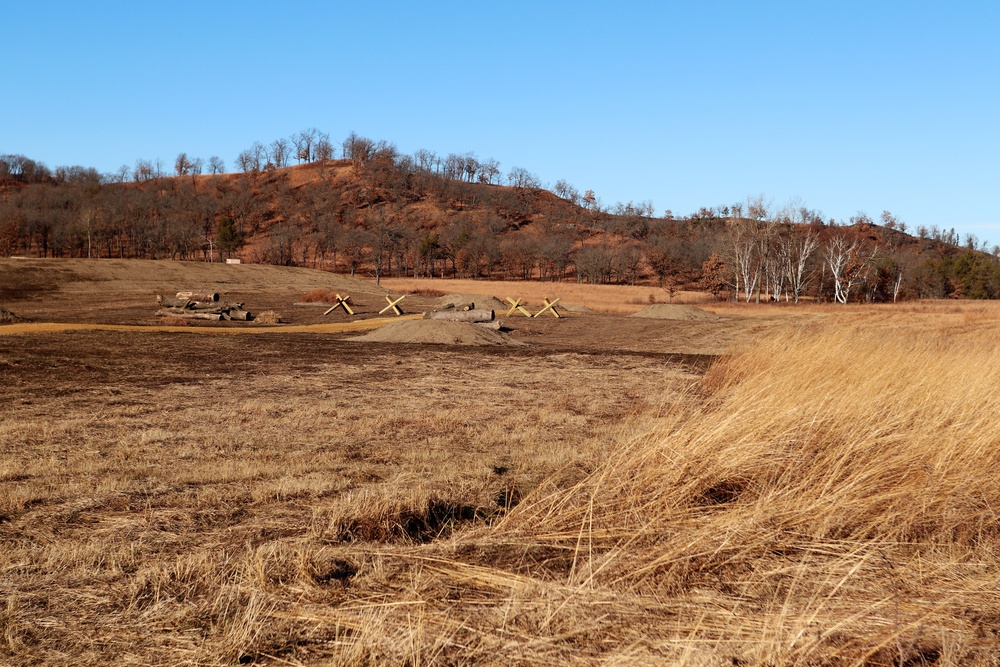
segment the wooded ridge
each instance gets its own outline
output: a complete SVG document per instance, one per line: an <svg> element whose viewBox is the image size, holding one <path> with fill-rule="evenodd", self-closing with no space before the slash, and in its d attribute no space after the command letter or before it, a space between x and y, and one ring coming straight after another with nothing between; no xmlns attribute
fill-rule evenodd
<svg viewBox="0 0 1000 667"><path fill-rule="evenodd" d="M86 167L49 167L21 155L0 155L0 256L184 259L219 261L236 257L250 262L305 266L373 277L413 276L656 284L667 290L704 289L721 298L760 300L894 301L907 298L995 298L1000 296L1000 248L989 249L972 235L961 240L954 230L919 227L913 230L886 210L877 221L863 214L837 222L797 202L778 207L760 196L678 217L669 211L657 217L651 202L603 204L592 190L582 193L563 180L547 191L536 176L517 166L504 175L495 159L480 160L473 154L440 156L427 150L404 156L390 143L350 135L336 148L324 133L311 129L267 145L256 144L236 157L240 172L225 174L223 161L215 156L206 162L180 153L169 176L160 163L143 160L108 175Z"/></svg>

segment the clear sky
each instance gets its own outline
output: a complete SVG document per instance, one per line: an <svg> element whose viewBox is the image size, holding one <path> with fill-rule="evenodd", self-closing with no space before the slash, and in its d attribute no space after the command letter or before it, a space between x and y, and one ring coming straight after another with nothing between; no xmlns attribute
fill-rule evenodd
<svg viewBox="0 0 1000 667"><path fill-rule="evenodd" d="M303 2L94 2L3 2L4 65L0 71L0 153L20 153L54 166L78 164L109 172L140 159L161 159L168 168L181 150L193 157L221 156L231 170L240 150L315 126L338 142L350 132L395 143L401 151L472 152L499 160L503 171L522 166L550 185L564 178L581 191L592 188L604 203L651 200L657 210L685 214L763 194L779 207L793 197L835 219L890 210L911 227L937 225L1000 243L1000 208L994 198L1000 179L1000 2L905 2L800 0L793 2Z"/></svg>

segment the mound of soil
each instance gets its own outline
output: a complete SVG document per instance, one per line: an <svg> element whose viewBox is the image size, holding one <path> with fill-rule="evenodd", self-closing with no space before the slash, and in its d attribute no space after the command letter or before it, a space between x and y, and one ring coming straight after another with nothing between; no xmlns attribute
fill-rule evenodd
<svg viewBox="0 0 1000 667"><path fill-rule="evenodd" d="M23 321L23 319L19 317L14 313L3 308L0 308L0 324L9 324Z"/></svg>
<svg viewBox="0 0 1000 667"><path fill-rule="evenodd" d="M464 305L470 303L474 303L476 309L492 310L497 311L506 312L510 306L494 296L483 294L451 294L441 297L437 302L437 309L443 309L449 306Z"/></svg>
<svg viewBox="0 0 1000 667"><path fill-rule="evenodd" d="M520 341L516 341L505 333L474 324L458 322L430 320L406 320L388 324L367 334L351 339L356 341L461 345L468 346L523 345Z"/></svg>
<svg viewBox="0 0 1000 667"><path fill-rule="evenodd" d="M593 310L585 305L573 304L564 304L560 302L557 307L563 310L571 312L588 313L593 312Z"/></svg>
<svg viewBox="0 0 1000 667"><path fill-rule="evenodd" d="M720 319L719 316L712 314L694 306L677 304L653 304L630 316L634 317L652 319L683 320L687 321L696 320L715 320Z"/></svg>

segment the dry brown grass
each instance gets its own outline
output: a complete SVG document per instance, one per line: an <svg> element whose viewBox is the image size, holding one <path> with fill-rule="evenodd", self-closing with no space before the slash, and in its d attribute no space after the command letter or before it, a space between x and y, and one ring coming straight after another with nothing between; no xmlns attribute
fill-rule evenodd
<svg viewBox="0 0 1000 667"><path fill-rule="evenodd" d="M320 289L315 289L299 297L298 301L305 303L324 303L331 304L336 303L336 293L328 290Z"/></svg>
<svg viewBox="0 0 1000 667"><path fill-rule="evenodd" d="M133 332L72 333L93 355L72 363L98 379L77 380L63 356L0 337L0 369L17 380L3 391L0 427L0 662L15 664L194 664L453 665L457 664L902 665L995 665L1000 636L999 481L1000 353L993 342L1000 309L993 304L914 304L897 308L809 306L798 318L776 305L762 309L790 326L763 328L699 379L655 356L376 348L314 340L310 356L289 357L290 337L198 337L196 364L160 361L168 336L153 337L148 350L122 344ZM252 365L231 377L213 377L202 370L215 356ZM111 361L96 336L119 336L106 344L125 353Z"/></svg>
<svg viewBox="0 0 1000 667"><path fill-rule="evenodd" d="M690 384L690 376L655 359L635 358L608 369L600 357L566 354L521 358L451 350L367 351L363 346L315 342L312 357L289 358L287 338L258 336L243 348L242 337L199 337L197 346L165 334L140 337L134 332L54 334L36 354L33 339L5 339L0 368L31 381L4 389L0 427L0 592L0 664L232 664L242 658L265 664L396 660L378 640L356 643L359 631L376 627L383 608L396 608L381 586L405 585L412 577L407 553L442 542L458 528L495 522L505 509L558 469L569 479L581 480L604 447L603 428L650 412L656 406L644 397ZM65 350L66 336L75 336L77 349L93 351L77 361L45 350ZM330 623L312 621L309 615L346 610L347 615ZM427 647L412 637L406 651L426 655ZM205 373L217 357L227 373Z"/></svg>
<svg viewBox="0 0 1000 667"><path fill-rule="evenodd" d="M271 310L265 310L255 315L253 321L259 324L278 324L282 323L282 316L278 312Z"/></svg>
<svg viewBox="0 0 1000 667"><path fill-rule="evenodd" d="M661 416L618 436L609 457L579 484L553 478L493 527L459 535L435 549L377 556L395 561L407 575L378 583L386 601L357 609L313 613L316 621L348 617L357 629L353 646L377 652L379 659L404 665L418 650L428 663L483 662L656 664L995 665L1000 609L997 516L1000 488L994 473L1000 460L995 414L1000 407L1000 352L973 337L959 341L940 335L885 334L858 326L810 332L790 332L756 345L713 369L698 394L676 403Z"/></svg>

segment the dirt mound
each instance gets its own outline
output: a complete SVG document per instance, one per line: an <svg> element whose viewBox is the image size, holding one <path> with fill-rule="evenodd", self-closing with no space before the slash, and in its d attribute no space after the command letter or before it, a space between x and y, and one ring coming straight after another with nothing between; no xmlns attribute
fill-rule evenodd
<svg viewBox="0 0 1000 667"><path fill-rule="evenodd" d="M502 332L494 330L475 324L445 321L427 320L407 320L388 324L370 333L351 339L356 341L461 345L470 346L511 345L524 345Z"/></svg>
<svg viewBox="0 0 1000 667"><path fill-rule="evenodd" d="M631 317L654 319L681 320L689 321L692 320L713 320L720 319L719 316L712 314L694 306L677 304L653 304L640 311L631 315Z"/></svg>
<svg viewBox="0 0 1000 667"><path fill-rule="evenodd" d="M571 312L587 313L594 312L592 309L584 305L574 304L564 304L560 302L557 307L563 310Z"/></svg>
<svg viewBox="0 0 1000 667"><path fill-rule="evenodd" d="M502 312L506 312L510 306L494 296L483 294L452 294L441 297L437 302L437 309L444 309L450 306L459 306L474 303L476 309L492 310Z"/></svg>
<svg viewBox="0 0 1000 667"><path fill-rule="evenodd" d="M9 324L23 321L23 318L18 317L16 314L3 308L0 308L0 324Z"/></svg>

